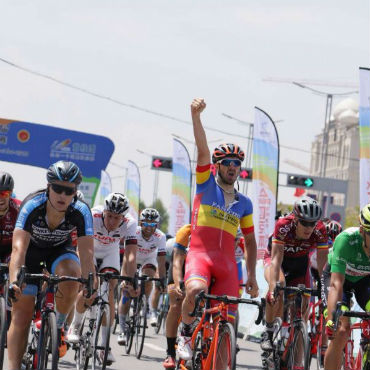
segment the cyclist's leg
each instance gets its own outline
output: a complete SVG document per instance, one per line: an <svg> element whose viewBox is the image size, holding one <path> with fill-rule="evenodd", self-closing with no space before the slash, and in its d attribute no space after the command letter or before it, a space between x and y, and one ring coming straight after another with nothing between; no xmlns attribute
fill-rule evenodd
<svg viewBox="0 0 370 370"><path fill-rule="evenodd" d="M348 337L350 333L350 321L348 317L341 316L339 326L333 339L329 341L324 360L324 368L328 370L335 369L340 369L342 364L342 356L340 355L345 347ZM352 294L350 290L354 287L346 279L343 285L343 295L342 300L345 306L349 309ZM323 282L324 283L322 288L328 297L328 289L330 286L330 279L324 279ZM328 265L324 272L330 271L330 266Z"/></svg>
<svg viewBox="0 0 370 370"><path fill-rule="evenodd" d="M8 370L16 370L21 369L21 361L27 345L28 333L34 310L35 300L35 296L37 293L37 288L35 285L31 290L31 285L28 285L20 298L17 302L13 302L12 309L12 319L8 334L7 344L8 350Z"/></svg>
<svg viewBox="0 0 370 370"><path fill-rule="evenodd" d="M212 261L207 253L199 252L195 252L190 250L187 256L185 270L185 286L186 294L182 306L182 328L180 338L179 336L177 351L179 357L185 360L190 360L192 353L190 342L193 329L192 325L195 319L188 314L193 311L195 302L195 296L203 290L207 292L208 291L208 287L211 281L211 269Z"/></svg>
<svg viewBox="0 0 370 370"><path fill-rule="evenodd" d="M154 289L151 296L151 310L154 311L158 311L158 305L161 292L160 287L160 282L155 280ZM157 269L154 277L157 278L159 278L158 269Z"/></svg>
<svg viewBox="0 0 370 370"><path fill-rule="evenodd" d="M56 274L60 276L64 276L81 277L81 271L79 259L77 255L74 251L67 248L58 248L49 259L47 263L48 270L53 274ZM56 316L58 329L62 328L68 314L76 301L80 284L76 282L63 282L58 285L58 293L55 298L56 302Z"/></svg>
<svg viewBox="0 0 370 370"><path fill-rule="evenodd" d="M282 317L283 311L283 294L284 293L280 292L279 297L275 302L275 304L271 304L271 303L267 301L265 309L265 318L266 324L264 332L262 333L261 346L262 350L267 351L272 351L272 341L274 330L273 323L276 317ZM265 265L264 274L265 280L269 285L270 279L270 275L271 271L270 269L271 261L271 257L265 252L264 261L264 267ZM279 281L282 286L286 285L285 284L285 278L282 269L280 269L279 276Z"/></svg>
<svg viewBox="0 0 370 370"><path fill-rule="evenodd" d="M11 370L17 370L21 368L21 361L27 345L28 333L34 310L35 304L35 297L38 292L38 285L28 284L23 290L20 299L16 302L13 301L12 314L12 321L8 333L8 355L9 363L8 368ZM25 261L25 265L29 273L40 273L40 263L44 261L43 257L47 257L50 251L45 251L35 247L30 244L27 250Z"/></svg>

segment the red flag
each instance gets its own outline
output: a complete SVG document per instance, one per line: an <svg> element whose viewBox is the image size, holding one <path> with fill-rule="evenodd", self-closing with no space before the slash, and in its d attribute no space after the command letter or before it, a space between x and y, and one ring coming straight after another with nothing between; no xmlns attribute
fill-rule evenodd
<svg viewBox="0 0 370 370"><path fill-rule="evenodd" d="M305 194L306 190L302 188L296 188L295 191L294 196L296 197L300 197Z"/></svg>

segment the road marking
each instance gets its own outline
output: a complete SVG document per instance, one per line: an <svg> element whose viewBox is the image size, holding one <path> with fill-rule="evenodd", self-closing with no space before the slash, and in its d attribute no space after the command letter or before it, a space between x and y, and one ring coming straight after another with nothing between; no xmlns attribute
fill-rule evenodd
<svg viewBox="0 0 370 370"><path fill-rule="evenodd" d="M145 343L144 341L144 345L152 349L157 351L164 352L165 350L165 349L154 344L150 343Z"/></svg>

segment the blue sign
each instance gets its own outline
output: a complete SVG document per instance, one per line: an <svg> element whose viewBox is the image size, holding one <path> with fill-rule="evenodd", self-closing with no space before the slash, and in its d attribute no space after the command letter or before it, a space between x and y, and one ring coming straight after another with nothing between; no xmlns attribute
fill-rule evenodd
<svg viewBox="0 0 370 370"><path fill-rule="evenodd" d="M40 167L47 168L53 163L59 160L67 160L76 163L82 171L83 178L83 182L80 187L90 204L96 194L98 184L99 186L101 170L105 169L109 161L114 150L114 144L109 138L101 136L39 124L3 119L0 118L0 161L4 161Z"/></svg>

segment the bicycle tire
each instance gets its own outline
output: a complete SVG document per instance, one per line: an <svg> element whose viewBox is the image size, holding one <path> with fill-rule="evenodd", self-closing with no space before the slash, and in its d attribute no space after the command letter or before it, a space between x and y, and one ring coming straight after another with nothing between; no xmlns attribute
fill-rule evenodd
<svg viewBox="0 0 370 370"><path fill-rule="evenodd" d="M201 370L202 358L202 352L203 354L202 348L204 348L205 352L208 352L208 348L204 347L202 343L202 339L203 333L201 329L197 334L197 335L194 342L192 360L192 370Z"/></svg>
<svg viewBox="0 0 370 370"><path fill-rule="evenodd" d="M159 312L156 325L154 330L156 334L159 334L160 328L161 330L162 322L164 317L165 303L165 294L161 294L161 303Z"/></svg>
<svg viewBox="0 0 370 370"><path fill-rule="evenodd" d="M83 369L86 370L88 369L90 358L92 357L93 353L93 342L94 330L96 319L96 317L92 318L91 319L92 314L92 310L90 307L85 313L84 317L84 321L88 320L89 324L88 326L88 330L86 334L86 340L85 345L82 352L83 364L84 364Z"/></svg>
<svg viewBox="0 0 370 370"><path fill-rule="evenodd" d="M130 354L133 342L134 334L135 334L136 320L136 316L137 298L135 298L131 300L131 306L129 311L129 315L131 310L132 310L133 313L131 315L127 323L128 327L127 328L126 336L125 349L126 354Z"/></svg>
<svg viewBox="0 0 370 370"><path fill-rule="evenodd" d="M300 366L305 370L309 370L310 346L308 338L307 329L305 324L303 321L299 321L294 324L294 335L292 344L291 349L289 355L288 365L288 369L292 369L296 366ZM302 356L299 356L300 346L301 342L303 346L303 351ZM299 365L295 364L298 360ZM301 357L301 359L298 358Z"/></svg>
<svg viewBox="0 0 370 370"><path fill-rule="evenodd" d="M235 332L234 328L232 324L228 322L220 323L219 330L219 335L217 344L215 348L216 356L216 363L214 368L221 368L231 370L235 370L236 366L236 341ZM225 344L226 346L226 352L225 349ZM223 366L226 365L227 367Z"/></svg>
<svg viewBox="0 0 370 370"><path fill-rule="evenodd" d="M119 315L118 311L119 305L119 290L118 285L117 285L114 291L114 307L115 305L114 316L115 314L114 320L112 332L112 334L116 334L116 330L119 325Z"/></svg>
<svg viewBox="0 0 370 370"><path fill-rule="evenodd" d="M84 366L85 361L86 347L84 332L85 325L85 321L86 313L85 313L82 320L80 329L79 333L80 339L79 343L73 345L74 351L75 349L75 354L74 358L76 363L76 370L82 370Z"/></svg>
<svg viewBox="0 0 370 370"><path fill-rule="evenodd" d="M0 370L4 369L3 368L4 352L6 340L7 328L7 316L5 298L2 296L0 296Z"/></svg>
<svg viewBox="0 0 370 370"><path fill-rule="evenodd" d="M143 349L144 343L147 324L147 316L148 304L147 297L144 295L139 297L137 309L137 316L135 332L135 354L137 359L140 359Z"/></svg>
<svg viewBox="0 0 370 370"><path fill-rule="evenodd" d="M321 328L319 328L320 332L320 335L317 341L317 349L316 360L317 370L322 370L324 369L324 365L323 358L321 358L322 346L322 335L323 325L321 322Z"/></svg>
<svg viewBox="0 0 370 370"><path fill-rule="evenodd" d="M51 370L58 370L59 353L58 342L58 337L55 312L51 311L43 315L39 337L38 350L38 360L37 369L39 370L48 368L49 360L50 355L52 360L50 362L51 366Z"/></svg>
<svg viewBox="0 0 370 370"><path fill-rule="evenodd" d="M108 303L102 303L98 309L97 322L94 334L93 345L93 355L92 370L96 370L100 368L101 370L105 370L107 365L107 358L109 350L110 334L110 308ZM104 315L105 315L107 326L107 334L105 343L99 344L100 336L103 320ZM104 351L103 358L100 357L100 351Z"/></svg>

